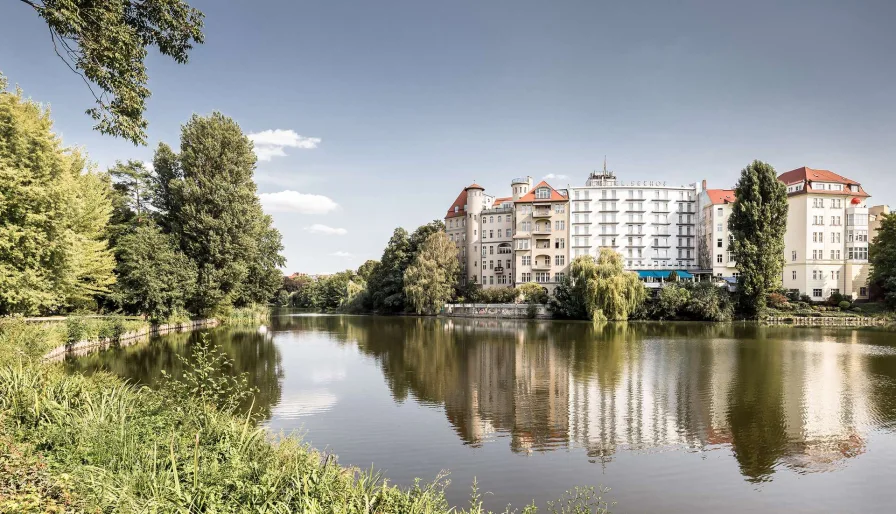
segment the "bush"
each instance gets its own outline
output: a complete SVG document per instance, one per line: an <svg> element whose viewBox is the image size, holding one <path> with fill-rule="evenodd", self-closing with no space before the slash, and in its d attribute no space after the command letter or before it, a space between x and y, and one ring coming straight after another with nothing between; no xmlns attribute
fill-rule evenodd
<svg viewBox="0 0 896 514"><path fill-rule="evenodd" d="M523 300L528 303L535 303L544 304L548 302L548 295L544 287L536 283L531 282L520 285L517 289L518 293L522 296Z"/></svg>
<svg viewBox="0 0 896 514"><path fill-rule="evenodd" d="M89 330L88 322L85 318L78 316L71 316L65 320L66 334L66 344L73 344L88 338Z"/></svg>
<svg viewBox="0 0 896 514"><path fill-rule="evenodd" d="M474 297L474 302L483 303L514 303L518 296L518 292L515 288L509 287L498 287L500 288L481 289L477 291Z"/></svg>
<svg viewBox="0 0 896 514"><path fill-rule="evenodd" d="M805 294L803 294L799 296L800 302L807 304L811 304L811 297Z"/></svg>
<svg viewBox="0 0 896 514"><path fill-rule="evenodd" d="M850 309L851 303L848 301L844 301L839 302L839 307L842 311L846 311Z"/></svg>
<svg viewBox="0 0 896 514"><path fill-rule="evenodd" d="M661 288L655 302L652 302L653 310L652 316L656 319L674 319L686 308L691 298L690 292L684 287L672 284Z"/></svg>
<svg viewBox="0 0 896 514"><path fill-rule="evenodd" d="M534 303L530 303L527 308L527 318L530 319L536 319L538 311L538 309L537 304Z"/></svg>
<svg viewBox="0 0 896 514"><path fill-rule="evenodd" d="M778 293L772 293L768 295L767 300L768 305L773 308L780 308L788 303L788 298L782 294Z"/></svg>

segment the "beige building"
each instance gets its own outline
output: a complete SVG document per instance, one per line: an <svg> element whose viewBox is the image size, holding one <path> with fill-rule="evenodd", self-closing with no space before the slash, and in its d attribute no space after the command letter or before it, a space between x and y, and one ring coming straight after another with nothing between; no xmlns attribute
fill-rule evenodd
<svg viewBox="0 0 896 514"><path fill-rule="evenodd" d="M869 242L873 242L879 230L884 217L891 214L889 206L885 205L880 205L869 208Z"/></svg>
<svg viewBox="0 0 896 514"><path fill-rule="evenodd" d="M706 271L710 271L712 276L718 278L737 277L738 273L730 248L732 238L728 229L728 220L732 212L732 206L735 199L734 190L726 189L706 189L704 180L703 190L700 194L698 204L701 211L698 229L699 246L698 253L699 269Z"/></svg>
<svg viewBox="0 0 896 514"><path fill-rule="evenodd" d="M858 182L829 171L803 167L782 174L778 178L787 188L789 209L785 237L785 263L783 277L783 288L806 294L814 301L823 301L836 292L860 300L868 298L868 278L869 210L865 203L869 196Z"/></svg>
<svg viewBox="0 0 896 514"><path fill-rule="evenodd" d="M520 179L516 179L513 184L515 213L515 225L513 238L515 257L515 284L534 282L541 284L551 292L567 272L569 261L569 200L567 191L555 189L543 180L533 188L524 187Z"/></svg>
<svg viewBox="0 0 896 514"><path fill-rule="evenodd" d="M514 286L515 268L513 251L514 201L528 193L532 186L533 181L532 177L512 180L513 196L499 198L486 194L483 187L475 183L463 189L445 215L446 233L457 248L461 267L461 284L478 283L486 288Z"/></svg>

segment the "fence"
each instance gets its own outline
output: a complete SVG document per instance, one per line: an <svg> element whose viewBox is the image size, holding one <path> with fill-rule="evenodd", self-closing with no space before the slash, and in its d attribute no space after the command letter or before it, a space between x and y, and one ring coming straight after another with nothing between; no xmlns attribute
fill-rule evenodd
<svg viewBox="0 0 896 514"><path fill-rule="evenodd" d="M552 317L550 312L545 305L539 304L495 304L466 303L462 304L446 304L444 308L444 315L452 317L490 318L513 319L524 319L528 318L543 319L549 319Z"/></svg>

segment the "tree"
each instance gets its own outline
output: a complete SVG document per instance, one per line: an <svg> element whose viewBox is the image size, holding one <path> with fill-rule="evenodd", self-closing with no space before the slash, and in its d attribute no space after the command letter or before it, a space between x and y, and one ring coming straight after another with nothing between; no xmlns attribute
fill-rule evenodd
<svg viewBox="0 0 896 514"><path fill-rule="evenodd" d="M627 320L636 309L641 306L646 298L646 291L636 274L624 271L621 254L609 249L602 249L596 259L589 255L577 257L570 264L570 282L560 292L561 297L554 296L558 302L567 302L571 305L559 305L559 312L591 320L603 320L620 321Z"/></svg>
<svg viewBox="0 0 896 514"><path fill-rule="evenodd" d="M372 292L371 303L372 310L383 312L401 312L405 310L404 281L404 274L410 261L410 244L406 230L400 227L395 229L383 253L380 263L372 273L368 282L368 288Z"/></svg>
<svg viewBox="0 0 896 514"><path fill-rule="evenodd" d="M892 308L896 308L896 214L883 215L880 227L869 248L869 259L871 266L871 271L869 281L871 285L880 290L886 303Z"/></svg>
<svg viewBox="0 0 896 514"><path fill-rule="evenodd" d="M708 281L703 281L687 286L689 297L684 312L690 319L704 321L730 321L733 315L733 306L727 288L719 287Z"/></svg>
<svg viewBox="0 0 896 514"><path fill-rule="evenodd" d="M409 258L408 265L413 260L431 234L438 232L445 232L445 223L441 220L434 220L426 224L420 226L409 236Z"/></svg>
<svg viewBox="0 0 896 514"><path fill-rule="evenodd" d="M520 285L517 289L525 302L530 303L536 303L543 304L548 302L548 295L544 287L534 282L530 282Z"/></svg>
<svg viewBox="0 0 896 514"><path fill-rule="evenodd" d="M404 292L417 314L433 314L443 305L451 299L459 271L459 264L456 247L444 232L438 231L430 234L421 245L414 260L407 269L404 279Z"/></svg>
<svg viewBox="0 0 896 514"><path fill-rule="evenodd" d="M118 283L116 284L114 297L128 312L147 315L154 319L164 319L176 313L185 311L186 303L191 296L196 283L196 267L179 249L173 237L163 233L153 222L143 222L119 239L116 249Z"/></svg>
<svg viewBox="0 0 896 514"><path fill-rule="evenodd" d="M108 293L110 285L114 283L114 258L108 247L106 228L112 210L111 193L107 179L87 169L86 160L78 151L63 148L61 141L53 132L49 110L32 101L23 99L21 91L7 92L5 78L0 75L0 314L13 313L33 314L54 312L93 302L96 296Z"/></svg>
<svg viewBox="0 0 896 514"><path fill-rule="evenodd" d="M161 145L154 160L154 202L160 206L161 225L171 231L183 253L197 265L197 287L191 302L192 310L197 313L207 313L219 307L266 301L273 295L280 283L281 275L277 269L284 262L279 253L282 248L280 233L271 226L272 220L263 213L253 179L256 160L251 141L244 135L236 122L216 112L207 117L195 115L182 128L180 155Z"/></svg>
<svg viewBox="0 0 896 514"><path fill-rule="evenodd" d="M661 288L658 295L656 303L655 316L660 319L669 319L677 317L680 311L684 309L690 299L690 294L688 290L683 287L672 284L668 284Z"/></svg>
<svg viewBox="0 0 896 514"><path fill-rule="evenodd" d="M786 186L778 180L774 168L766 163L757 160L743 169L735 190L735 200L728 224L733 238L731 250L739 272L738 287L743 313L749 317L760 317L765 312L767 295L779 289L784 261L784 236L788 211Z"/></svg>
<svg viewBox="0 0 896 514"><path fill-rule="evenodd" d="M376 270L379 265L378 261L371 259L369 259L362 264L358 269L356 274L365 282L369 280Z"/></svg>
<svg viewBox="0 0 896 514"><path fill-rule="evenodd" d="M81 76L93 95L97 105L86 112L98 123L94 128L102 133L125 138L137 144L145 144L147 122L144 117L146 99L150 96L145 63L148 48L154 46L163 54L182 64L187 62L189 53L194 43L201 44L203 40L202 27L204 14L180 0L20 0L31 7L48 25L53 46L56 53L72 71ZM94 84L100 90L99 95L93 88Z"/></svg>

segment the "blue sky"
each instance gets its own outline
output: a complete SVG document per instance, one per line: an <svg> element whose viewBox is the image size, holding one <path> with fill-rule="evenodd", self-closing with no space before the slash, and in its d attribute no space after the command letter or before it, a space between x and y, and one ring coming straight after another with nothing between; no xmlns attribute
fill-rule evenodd
<svg viewBox="0 0 896 514"><path fill-rule="evenodd" d="M862 182L875 203L895 203L896 179L892 167L896 145L896 30L896 2L773 2L419 1L193 1L206 15L206 43L195 49L185 67L153 53L148 60L152 97L148 103L149 147L140 147L93 132L84 110L92 105L88 90L54 55L45 25L23 3L7 1L0 8L0 71L33 98L50 104L57 127L66 144L83 146L101 168L128 157L148 160L160 140L177 147L180 126L192 114L220 110L269 143L256 173L260 194L283 193L265 199L284 238L287 271L329 272L356 267L368 258L377 258L395 226L413 227L442 216L461 189L475 179L492 194L507 195L512 176L554 177L552 185L582 184L590 170L601 167L604 154L621 179L691 183L707 177L711 187L732 187L740 169L755 157L770 162L780 173L803 165L831 170Z"/></svg>

